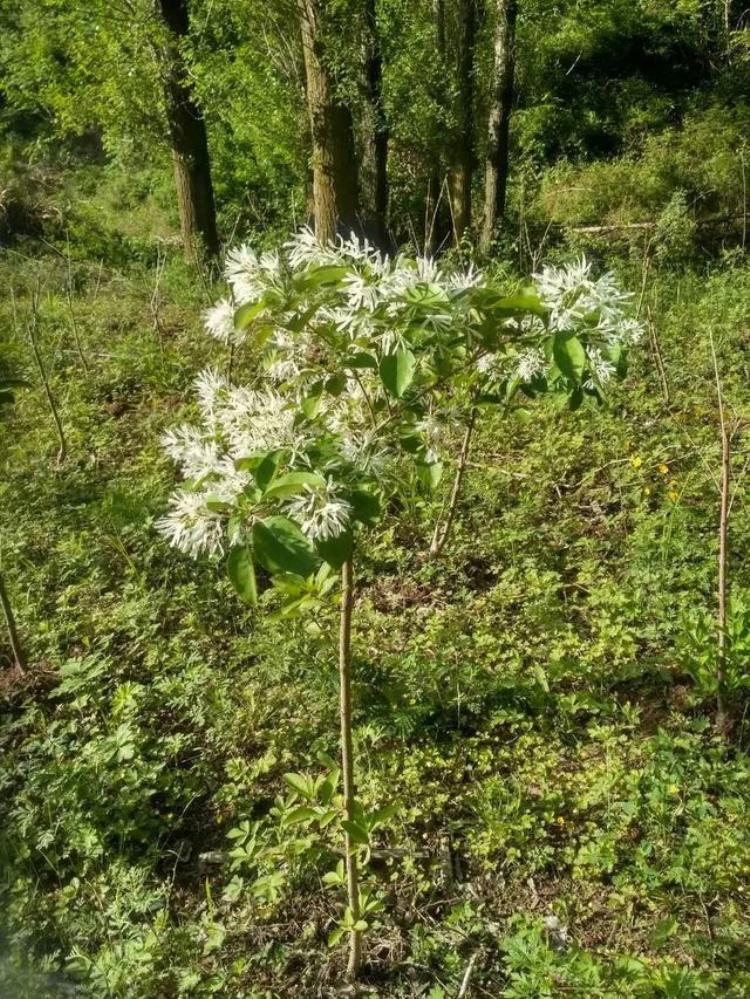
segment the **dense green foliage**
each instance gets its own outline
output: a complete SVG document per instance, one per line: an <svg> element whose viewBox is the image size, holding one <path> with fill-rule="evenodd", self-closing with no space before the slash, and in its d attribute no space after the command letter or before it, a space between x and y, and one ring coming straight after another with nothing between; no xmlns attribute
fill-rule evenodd
<svg viewBox="0 0 750 999"><path fill-rule="evenodd" d="M426 554L451 475L432 494L417 482L397 498L360 559L353 661L358 788L372 844L366 879L371 904L362 994L402 997L494 996L681 997L750 995L750 763L746 717L750 639L750 511L745 498L750 358L750 272L742 223L733 218L747 209L747 26L736 3L725 33L723 1L527 0L520 8L517 109L513 121L510 216L487 268L512 285L543 259L563 261L582 249L632 289L649 332L606 404L572 412L547 396L510 416L489 408L479 422L451 541L438 561ZM190 385L206 363L250 379L255 358L206 338L199 315L224 289L180 259L170 163L149 47L160 40L147 4L24 0L0 11L0 569L14 609L28 668L19 675L0 631L0 996L25 997L310 996L335 994L345 958L329 941L341 918L340 840L324 821L337 740L336 606L322 601L312 616L289 619L262 569L258 608L239 601L220 562L180 555L155 530L175 481L158 435L196 413ZM270 246L306 214L309 148L296 23L290 5L199 0L186 56L207 120L222 233ZM385 106L391 132L391 226L396 240L422 245L426 187L457 120L451 68L434 55L432 3L381 0ZM716 728L716 591L721 443L716 389L717 368L733 426L726 729ZM356 59L366 33L355 0L333 4L338 78L355 106L364 99ZM27 334L35 298L39 348L67 438L68 457L58 465L55 427ZM492 20L488 3L477 44L477 153L481 156ZM447 452L457 455L463 430L457 421ZM472 256L469 238L455 260Z"/></svg>

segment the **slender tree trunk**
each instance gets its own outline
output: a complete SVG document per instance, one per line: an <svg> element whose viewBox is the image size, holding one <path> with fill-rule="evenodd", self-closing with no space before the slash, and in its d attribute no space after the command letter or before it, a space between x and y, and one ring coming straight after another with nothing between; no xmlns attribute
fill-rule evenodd
<svg viewBox="0 0 750 999"><path fill-rule="evenodd" d="M169 133L172 149L178 205L185 255L193 262L199 261L204 253L209 258L217 258L220 248L205 121L189 84L179 45L189 33L188 0L158 0L163 19L170 33L170 40L165 57L165 93Z"/></svg>
<svg viewBox="0 0 750 999"><path fill-rule="evenodd" d="M717 708L716 727L719 732L726 732L727 722L725 697L726 661L727 589L727 548L730 507L731 453L731 437L726 415L722 384L713 334L709 330L709 336L716 388L722 448L720 486L719 539L717 586L718 613L717 618Z"/></svg>
<svg viewBox="0 0 750 999"><path fill-rule="evenodd" d="M353 760L351 682L351 638L354 590L353 564L351 558L342 566L342 582L339 657L341 748L344 801L346 816L349 821L354 821L355 791ZM349 834L345 830L346 871L348 903L354 922L360 919L360 907L356 847ZM361 963L362 933L353 929L350 933L347 979L351 980L356 977Z"/></svg>
<svg viewBox="0 0 750 999"><path fill-rule="evenodd" d="M454 241L457 246L471 222L471 209L472 205L471 190L474 165L474 57L477 18L476 0L459 0L458 53L459 126L453 147L449 172L449 189Z"/></svg>
<svg viewBox="0 0 750 999"><path fill-rule="evenodd" d="M356 228L358 204L358 181L351 110L336 93L335 82L326 61L322 19L325 11L326 0L298 0L306 78L306 90L312 136L313 184L316 235L322 243L332 242L340 229L346 231Z"/></svg>
<svg viewBox="0 0 750 999"><path fill-rule="evenodd" d="M57 433L59 444L57 462L60 466L67 458L67 443L61 420L39 348L36 335L37 325L36 300L35 298L32 304L32 315L27 327L31 345L38 371L41 378L55 428Z"/></svg>
<svg viewBox="0 0 750 999"><path fill-rule="evenodd" d="M456 512L469 455L472 437L478 411L473 407L465 432L444 521L440 518L436 524L430 548L430 555L436 557L440 555L448 539Z"/></svg>
<svg viewBox="0 0 750 999"><path fill-rule="evenodd" d="M2 574L0 571L0 601L7 626L10 645L15 667L20 672L24 672L24 659L12 609L4 583Z"/></svg>
<svg viewBox="0 0 750 999"><path fill-rule="evenodd" d="M365 81L369 107L369 118L365 133L362 179L368 213L371 217L374 237L382 248L387 248L387 217L389 192L387 166L388 161L389 131L384 111L382 90L383 80L383 62L376 13L376 0L366 0L365 12L368 32L368 49L365 68Z"/></svg>
<svg viewBox="0 0 750 999"><path fill-rule="evenodd" d="M504 217L506 201L509 161L509 130L514 94L515 72L515 34L517 15L517 0L496 0L496 16L492 97L488 122L487 153L485 169L485 194L483 224L480 240L480 249L486 253L490 249L495 223Z"/></svg>
<svg viewBox="0 0 750 999"><path fill-rule="evenodd" d="M718 575L718 622L717 689L717 728L722 732L727 724L725 697L726 662L727 589L727 550L729 511L729 499L731 472L731 452L729 432L723 410L720 412L722 445L719 540Z"/></svg>

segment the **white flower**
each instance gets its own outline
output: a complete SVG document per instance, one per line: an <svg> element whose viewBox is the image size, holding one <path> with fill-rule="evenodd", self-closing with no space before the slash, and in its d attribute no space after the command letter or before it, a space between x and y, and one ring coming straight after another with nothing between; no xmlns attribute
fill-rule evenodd
<svg viewBox="0 0 750 999"><path fill-rule="evenodd" d="M329 478L325 485L320 487L306 486L304 493L289 502L287 509L290 516L298 522L303 533L312 540L326 540L337 537L347 528L351 513L351 505L343 499L339 487Z"/></svg>
<svg viewBox="0 0 750 999"><path fill-rule="evenodd" d="M203 554L215 554L223 550L224 527L221 514L208 509L206 505L207 493L178 490L171 495L169 512L155 524L158 531L167 538L171 545L194 557Z"/></svg>
<svg viewBox="0 0 750 999"><path fill-rule="evenodd" d="M232 288L237 302L243 302L252 300L259 289L255 278L259 263L257 254L247 243L230 250L227 255L225 263L225 278Z"/></svg>
<svg viewBox="0 0 750 999"><path fill-rule="evenodd" d="M205 310L203 314L204 325L209 335L221 342L227 344L233 343L240 344L244 339L244 334L235 330L234 319L235 307L231 299L223 298L213 306Z"/></svg>
<svg viewBox="0 0 750 999"><path fill-rule="evenodd" d="M319 266L341 263L341 255L333 245L324 245L320 243L312 229L306 226L298 231L284 246L289 264L292 269L302 269L310 265Z"/></svg>
<svg viewBox="0 0 750 999"><path fill-rule="evenodd" d="M249 472L237 470L233 459L225 455L217 464L214 475L205 485L210 490L211 494L221 501L230 504L234 503L252 482L252 476Z"/></svg>
<svg viewBox="0 0 750 999"><path fill-rule="evenodd" d="M458 270L450 274L448 281L452 291L462 291L470 288L483 286L484 282L484 275L472 262L468 269Z"/></svg>
<svg viewBox="0 0 750 999"><path fill-rule="evenodd" d="M388 266L388 257L371 245L367 239L359 237L352 231L347 239L339 237L337 247L340 258L360 268L366 268L376 273L382 273Z"/></svg>
<svg viewBox="0 0 750 999"><path fill-rule="evenodd" d="M477 361L477 369L486 377L488 382L492 384L496 384L502 381L510 375L510 369L507 354L498 352L491 352L482 355Z"/></svg>
<svg viewBox="0 0 750 999"><path fill-rule="evenodd" d="M256 390L244 387L235 387L228 392L226 400L217 412L217 424L226 440L228 453L234 460L271 450L289 448L296 454L301 442L294 429L294 412L286 398L273 390Z"/></svg>
<svg viewBox="0 0 750 999"><path fill-rule="evenodd" d="M259 300L269 288L279 288L282 282L280 257L277 251L263 253L260 257L249 245L246 244L228 251L225 266L225 276L232 289L236 301L241 304Z"/></svg>
<svg viewBox="0 0 750 999"><path fill-rule="evenodd" d="M517 374L518 379L523 382L529 382L538 374L542 373L546 367L546 360L544 352L539 348L531 348L522 354L518 359Z"/></svg>
<svg viewBox="0 0 750 999"><path fill-rule="evenodd" d="M644 334L643 326L635 319L626 317L620 319L613 331L609 334L611 338L610 342L615 343L619 342L624 346L629 346L637 344L642 338Z"/></svg>
<svg viewBox="0 0 750 999"><path fill-rule="evenodd" d="M641 339L643 331L639 322L626 314L633 295L620 289L614 274L607 272L596 279L592 277L590 264L583 258L561 268L545 267L535 278L540 296L550 315L550 327L555 330L586 332L586 339L591 347L631 346ZM612 373L600 364L602 375L601 380L606 380Z"/></svg>
<svg viewBox="0 0 750 999"><path fill-rule="evenodd" d="M348 308L353 311L364 310L372 312L376 309L379 301L379 290L378 285L361 274L353 271L343 280L348 301Z"/></svg>
<svg viewBox="0 0 750 999"><path fill-rule="evenodd" d="M598 381L603 384L609 381L615 373L616 369L615 365L603 356L600 350L594 347L590 347L587 351L588 359L591 371Z"/></svg>
<svg viewBox="0 0 750 999"><path fill-rule="evenodd" d="M421 419L417 424L417 429L421 434L429 448L433 450L444 441L445 433L445 429L443 424L431 414L429 414Z"/></svg>
<svg viewBox="0 0 750 999"><path fill-rule="evenodd" d="M373 433L355 431L343 432L338 443L339 453L343 459L358 467L360 471L370 473L380 477L386 473L390 460L390 456L385 448L380 445Z"/></svg>
<svg viewBox="0 0 750 999"><path fill-rule="evenodd" d="M164 433L161 438L162 447L169 456L179 467L186 478L200 480L214 473L217 469L221 458L219 444L205 435L202 431L188 425L184 425Z"/></svg>
<svg viewBox="0 0 750 999"><path fill-rule="evenodd" d="M217 408L222 398L226 398L226 394L230 388L228 380L214 369L208 367L196 377L194 386L201 412L209 423L213 423Z"/></svg>

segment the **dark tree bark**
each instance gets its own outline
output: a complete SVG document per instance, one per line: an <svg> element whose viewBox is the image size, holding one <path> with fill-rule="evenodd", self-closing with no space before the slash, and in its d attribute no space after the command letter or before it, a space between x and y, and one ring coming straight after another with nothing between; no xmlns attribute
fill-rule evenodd
<svg viewBox="0 0 750 999"><path fill-rule="evenodd" d="M373 231L374 237L381 247L385 249L387 242L388 180L387 167L388 159L389 131L384 111L382 90L383 76L383 62L376 13L376 0L365 0L365 12L368 36L365 70L365 84L369 107L369 119L365 125L362 183L367 213L372 217L367 220Z"/></svg>
<svg viewBox="0 0 750 999"><path fill-rule="evenodd" d="M458 0L458 29L457 36L458 110L459 124L452 151L450 168L448 176L454 241L457 245L471 221L471 188L474 166L474 57L477 17L476 0Z"/></svg>
<svg viewBox="0 0 750 999"><path fill-rule="evenodd" d="M509 160L509 129L515 90L515 36L518 4L516 0L496 0L496 16L492 96L488 124L487 156L485 170L485 193L483 221L479 247L484 253L489 250L495 225L505 215Z"/></svg>
<svg viewBox="0 0 750 999"><path fill-rule="evenodd" d="M189 16L187 0L158 0L162 17L169 31L170 39L165 56L165 93L169 134L172 148L178 205L185 255L192 261L198 261L204 253L209 258L217 258L220 248L216 220L216 214L205 121L188 82L186 69L180 50L180 43L189 33Z"/></svg>
<svg viewBox="0 0 750 999"><path fill-rule="evenodd" d="M313 187L316 235L321 242L332 242L339 231L348 231L356 228L358 204L358 178L351 110L336 94L335 81L326 62L323 20L326 0L298 0L306 78L306 90L311 129L313 161Z"/></svg>

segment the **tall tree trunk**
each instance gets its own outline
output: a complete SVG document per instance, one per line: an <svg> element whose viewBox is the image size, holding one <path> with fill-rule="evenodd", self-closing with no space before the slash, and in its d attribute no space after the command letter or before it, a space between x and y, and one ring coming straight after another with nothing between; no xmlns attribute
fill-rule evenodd
<svg viewBox="0 0 750 999"><path fill-rule="evenodd" d="M371 219L374 238L382 248L386 248L387 241L388 179L387 172L389 133L384 111L382 90L383 76L383 62L376 13L376 0L366 0L365 13L368 33L365 72L365 84L369 107L369 114L365 129L362 180L363 191L366 201L366 210Z"/></svg>
<svg viewBox="0 0 750 999"><path fill-rule="evenodd" d="M358 180L351 109L336 94L335 82L326 61L323 22L326 0L298 0L306 78L306 91L311 127L313 162L313 191L315 210L315 229L318 239L324 243L333 241L340 229L346 231L356 228L358 203Z"/></svg>
<svg viewBox="0 0 750 999"><path fill-rule="evenodd" d="M424 243L426 256L434 256L439 242L438 219L443 180L440 157L435 155L427 185L425 208L425 232ZM433 12L435 28L435 36L438 59L444 64L446 55L445 11L445 0L433 0Z"/></svg>
<svg viewBox="0 0 750 999"><path fill-rule="evenodd" d="M189 33L189 16L187 0L158 0L161 13L170 35L166 56L165 93L169 133L172 148L178 205L185 255L192 261L197 261L204 254L211 258L217 257L220 250L205 122L189 84L180 45Z"/></svg>
<svg viewBox="0 0 750 999"><path fill-rule="evenodd" d="M514 96L515 70L515 33L518 7L517 0L496 0L496 16L492 96L488 122L487 154L485 170L485 198L482 230L480 238L480 249L486 253L490 248L495 223L504 217L505 210L509 162L509 128Z"/></svg>
<svg viewBox="0 0 750 999"><path fill-rule="evenodd" d="M458 109L459 125L452 152L449 174L449 188L453 226L454 243L458 244L471 221L471 188L474 165L474 57L477 17L476 0L459 0L457 45L458 55Z"/></svg>
<svg viewBox="0 0 750 999"><path fill-rule="evenodd" d="M6 623L10 646L14 664L19 673L24 671L24 660L18 635L15 620L9 598L6 591L2 574L0 572L0 603Z"/></svg>

